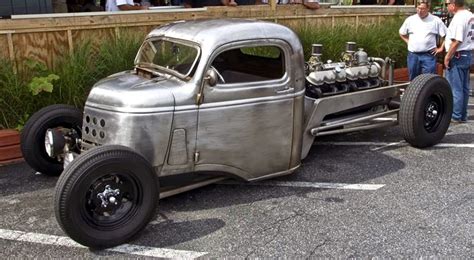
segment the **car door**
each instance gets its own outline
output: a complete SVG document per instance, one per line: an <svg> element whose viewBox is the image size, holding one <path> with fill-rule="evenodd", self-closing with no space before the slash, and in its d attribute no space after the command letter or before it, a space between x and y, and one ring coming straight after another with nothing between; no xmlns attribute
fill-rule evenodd
<svg viewBox="0 0 474 260"><path fill-rule="evenodd" d="M291 48L283 41L267 39L263 42L258 41L248 41L229 44L218 49L211 57L208 68L216 71L218 75L216 86L211 86L208 81L204 81L202 89L202 100L198 109L198 121L195 169L221 171L232 173L246 179L255 179L270 174L288 170L290 161L293 130L294 89L292 85L292 76L289 69L289 55Z"/></svg>

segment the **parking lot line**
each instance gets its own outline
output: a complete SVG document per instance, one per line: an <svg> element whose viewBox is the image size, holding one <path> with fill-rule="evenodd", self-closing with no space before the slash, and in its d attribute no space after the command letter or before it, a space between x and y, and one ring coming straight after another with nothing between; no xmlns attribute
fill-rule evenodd
<svg viewBox="0 0 474 260"><path fill-rule="evenodd" d="M195 259L207 255L207 252L198 252L181 250L177 250L134 245L128 244L122 245L104 250L106 251L151 257L181 259ZM67 237L20 231L12 230L0 229L0 239L11 240L15 241L35 243L49 245L72 247L81 248L87 248Z"/></svg>
<svg viewBox="0 0 474 260"><path fill-rule="evenodd" d="M356 190L376 190L382 188L386 184L359 184L337 183L333 183L311 182L303 182L293 181L289 182L281 181L270 181L254 182L246 183L234 181L222 181L217 184L234 185L241 185L264 186L272 186L291 187L310 188L329 189L333 189Z"/></svg>
<svg viewBox="0 0 474 260"><path fill-rule="evenodd" d="M340 142L314 142L313 145L323 145L344 146L408 146L408 143L404 142L405 141L395 142L348 142L342 141ZM474 148L474 144L468 144L448 143L440 143L435 145L432 147L454 148Z"/></svg>

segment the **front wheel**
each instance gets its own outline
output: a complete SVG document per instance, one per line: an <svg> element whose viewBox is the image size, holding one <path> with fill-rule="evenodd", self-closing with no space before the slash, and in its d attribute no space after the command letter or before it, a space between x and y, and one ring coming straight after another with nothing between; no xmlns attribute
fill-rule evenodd
<svg viewBox="0 0 474 260"><path fill-rule="evenodd" d="M44 174L53 176L61 174L63 170L63 158L62 155L65 144L69 146L71 151L79 153L79 149L76 144L76 140L81 139L82 112L78 109L68 105L58 104L45 107L38 111L28 120L23 129L20 136L22 153L25 160L33 169Z"/></svg>
<svg viewBox="0 0 474 260"><path fill-rule="evenodd" d="M94 248L105 248L115 246L126 242L143 229L154 216L159 197L159 186L157 177L148 161L139 154L126 147L114 145L92 148L71 162L60 177L56 187L54 202L56 218L63 230L73 239L83 245Z"/></svg>
<svg viewBox="0 0 474 260"><path fill-rule="evenodd" d="M405 140L413 146L420 148L429 147L434 145L441 141L448 129L451 118L453 106L453 99L450 86L446 79L434 74L423 74L416 77L410 84L406 90L402 98L399 116L399 121Z"/></svg>

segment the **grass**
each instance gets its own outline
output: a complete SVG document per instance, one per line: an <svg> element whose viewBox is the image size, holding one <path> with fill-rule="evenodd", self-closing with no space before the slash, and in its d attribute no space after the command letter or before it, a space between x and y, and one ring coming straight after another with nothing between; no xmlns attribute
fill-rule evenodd
<svg viewBox="0 0 474 260"><path fill-rule="evenodd" d="M403 16L384 20L382 24L362 25L356 28L352 25L346 24L337 25L333 28L329 27L316 28L312 27L302 26L296 32L299 36L303 46L306 60L311 56L311 44L318 43L323 45L322 58L325 61L329 59L335 61L339 61L341 57L341 53L345 50L345 42L356 42L358 48L362 48L368 53L369 57L379 57L383 58L388 57L395 61L395 67L406 67L406 44L400 38L398 31L403 21Z"/></svg>
<svg viewBox="0 0 474 260"><path fill-rule="evenodd" d="M0 128L13 128L17 126L17 124L25 118L23 110L30 110L32 106L30 102L34 102L28 89L26 86L26 80L23 75L15 74L13 64L7 60L1 59L0 64Z"/></svg>
<svg viewBox="0 0 474 260"><path fill-rule="evenodd" d="M12 61L0 59L0 128L21 128L29 117L36 111L48 105L61 103L82 107L93 84L100 79L117 72L133 68L133 62L138 49L144 37L135 35L123 35L120 40L115 40L102 42L100 47L96 47L89 41L75 47L73 53L66 55L56 62L56 66L51 69L36 61L27 60L19 63L17 67L26 68L15 73ZM52 74L58 75L59 79L53 82L54 87L51 93L41 92L37 95L32 94L29 87L34 77L45 77Z"/></svg>
<svg viewBox="0 0 474 260"><path fill-rule="evenodd" d="M141 35L131 35L124 35L118 40L108 40L103 42L98 46L89 41L74 47L74 52L66 55L61 59L55 62L56 66L50 69L36 61L27 61L17 62L18 68L28 68L15 73L13 64L7 60L0 60L0 128L21 128L29 117L36 111L48 105L61 103L82 107L93 84L102 78L120 71L131 69L137 51L143 39ZM390 57L396 61L395 65L400 67L405 65L406 47L403 41L399 38L398 30L404 18L386 19L381 25L373 25L361 26L357 29L349 25L339 25L332 28L312 28L301 26L297 32L303 45L306 59L310 56L312 43L323 43L323 60L330 59L334 61L340 60L341 54L345 48L345 43L349 41L355 41L358 47L364 48L370 57ZM59 76L59 79L52 82L53 86L52 93L42 91L37 95L33 95L29 89L35 77L46 77L53 74Z"/></svg>

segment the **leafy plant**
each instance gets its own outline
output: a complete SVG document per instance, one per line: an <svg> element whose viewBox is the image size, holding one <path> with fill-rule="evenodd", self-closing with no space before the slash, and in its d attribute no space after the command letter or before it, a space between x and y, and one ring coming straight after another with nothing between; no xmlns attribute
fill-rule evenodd
<svg viewBox="0 0 474 260"><path fill-rule="evenodd" d="M384 58L389 57L396 62L395 67L402 67L406 66L406 46L399 36L398 31L403 21L403 17L397 17L384 20L381 24L360 25L356 27L350 24L339 24L333 27L316 27L302 26L296 31L299 36L303 46L306 59L310 58L311 52L311 44L318 43L323 45L322 60L331 60L336 61L340 60L341 54L345 49L345 42L356 42L359 48L363 48L370 56Z"/></svg>
<svg viewBox="0 0 474 260"><path fill-rule="evenodd" d="M24 111L30 109L27 107L31 106L31 101L29 91L26 86L27 82L25 74L17 73L14 68L13 63L8 60L0 59L0 128L14 128L17 124L20 118L24 117Z"/></svg>
<svg viewBox="0 0 474 260"><path fill-rule="evenodd" d="M53 83L51 82L58 80L59 76L55 74L49 74L48 76L42 77L34 77L28 85L29 88L32 94L32 95L36 96L37 95L41 92L47 92L51 93L53 90Z"/></svg>
<svg viewBox="0 0 474 260"><path fill-rule="evenodd" d="M21 69L15 70L15 66L10 60L0 59L0 128L14 128L21 129L28 117L41 108L53 104L62 103L82 107L93 84L100 79L117 72L133 68L134 57L144 37L133 34L125 34L118 40L110 40L100 43L99 47L93 45L92 41L86 41L74 47L74 52L65 55L54 63L57 65L49 69L44 63L34 60L17 61L16 67Z"/></svg>

